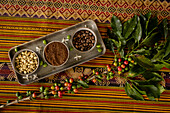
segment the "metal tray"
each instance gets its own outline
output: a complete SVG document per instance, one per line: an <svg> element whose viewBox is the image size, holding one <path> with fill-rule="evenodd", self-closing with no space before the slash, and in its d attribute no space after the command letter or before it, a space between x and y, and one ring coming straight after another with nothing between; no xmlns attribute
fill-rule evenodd
<svg viewBox="0 0 170 113"><path fill-rule="evenodd" d="M29 84L31 83L50 76L63 71L81 64L95 58L100 56L104 54L106 50L106 49L101 36L98 30L97 26L95 22L91 20L87 20L87 21L82 22L69 27L52 33L34 40L28 42L20 45L16 46L10 49L8 53L9 55L10 60L12 64L12 66L17 77L19 83L23 85ZM49 65L47 67L39 66L39 67L36 72L31 75L21 75L15 71L15 69L13 63L13 58L16 53L15 50L16 47L21 49L20 50L24 49L28 49L32 50L38 54L40 61L43 60L44 62L43 55L43 48L46 46L43 44L43 40L47 40L47 42L56 41L61 41L61 42L65 41L64 43L66 44L68 48L72 47L72 42L71 44L72 38L72 37L77 30L81 29L82 28L86 28L91 29L96 36L97 40L96 44L100 44L101 46L102 52L98 52L96 47L89 51L84 53L85 52L77 51L75 48L71 51L69 51L69 58L67 62L63 65L59 67L53 67ZM67 40L62 40L67 38L67 35L71 35L71 39ZM81 58L76 60L75 58L76 54L77 56L81 56ZM38 46L41 49L37 49Z"/></svg>

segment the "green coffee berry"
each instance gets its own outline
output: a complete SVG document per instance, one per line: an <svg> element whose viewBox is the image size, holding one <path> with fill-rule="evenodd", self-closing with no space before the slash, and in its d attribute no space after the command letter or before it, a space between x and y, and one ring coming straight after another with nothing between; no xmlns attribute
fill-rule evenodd
<svg viewBox="0 0 170 113"><path fill-rule="evenodd" d="M95 46L98 48L100 48L102 46L99 44Z"/></svg>
<svg viewBox="0 0 170 113"><path fill-rule="evenodd" d="M71 93L70 89L69 91L68 89L68 93Z"/></svg>
<svg viewBox="0 0 170 113"><path fill-rule="evenodd" d="M15 48L15 52L19 51L17 50L19 49Z"/></svg>
<svg viewBox="0 0 170 113"><path fill-rule="evenodd" d="M43 95L48 95L49 92L46 90L45 89L43 93L45 94Z"/></svg>
<svg viewBox="0 0 170 113"><path fill-rule="evenodd" d="M69 50L72 51L73 49L73 47L70 47Z"/></svg>
<svg viewBox="0 0 170 113"><path fill-rule="evenodd" d="M67 39L70 39L72 37L69 35L67 35Z"/></svg>
<svg viewBox="0 0 170 113"><path fill-rule="evenodd" d="M129 57L128 60L129 61L131 61L133 59Z"/></svg>
<svg viewBox="0 0 170 113"><path fill-rule="evenodd" d="M20 93L18 92L16 92L16 97L19 97L20 95Z"/></svg>
<svg viewBox="0 0 170 113"><path fill-rule="evenodd" d="M7 100L7 104L10 103L10 100Z"/></svg>
<svg viewBox="0 0 170 113"><path fill-rule="evenodd" d="M43 40L43 44L45 44L46 46L47 42L46 40L45 40Z"/></svg>
<svg viewBox="0 0 170 113"><path fill-rule="evenodd" d="M82 86L79 84L77 84L77 88L80 88Z"/></svg>
<svg viewBox="0 0 170 113"><path fill-rule="evenodd" d="M54 96L54 98L58 97L56 93Z"/></svg>
<svg viewBox="0 0 170 113"><path fill-rule="evenodd" d="M46 94L45 99L49 99L49 96L47 95Z"/></svg>
<svg viewBox="0 0 170 113"><path fill-rule="evenodd" d="M18 95L18 99L22 99L23 98L21 94L19 97Z"/></svg>
<svg viewBox="0 0 170 113"><path fill-rule="evenodd" d="M44 62L43 67L47 67L48 66L46 62L45 64Z"/></svg>
<svg viewBox="0 0 170 113"><path fill-rule="evenodd" d="M76 89L76 86L74 85L73 84L72 89Z"/></svg>
<svg viewBox="0 0 170 113"><path fill-rule="evenodd" d="M110 78L109 74L107 77L107 80L111 79Z"/></svg>
<svg viewBox="0 0 170 113"><path fill-rule="evenodd" d="M57 86L59 84L55 83L54 82L54 86Z"/></svg>
<svg viewBox="0 0 170 113"><path fill-rule="evenodd" d="M43 64L43 61L40 61L40 66L44 65Z"/></svg>
<svg viewBox="0 0 170 113"><path fill-rule="evenodd" d="M45 87L45 91L49 91L49 87Z"/></svg>
<svg viewBox="0 0 170 113"><path fill-rule="evenodd" d="M61 92L63 90L65 89L62 87L60 87Z"/></svg>
<svg viewBox="0 0 170 113"><path fill-rule="evenodd" d="M100 48L96 50L99 52L102 52L102 49Z"/></svg>
<svg viewBox="0 0 170 113"><path fill-rule="evenodd" d="M42 85L40 88L40 92L43 92L44 91L44 87Z"/></svg>

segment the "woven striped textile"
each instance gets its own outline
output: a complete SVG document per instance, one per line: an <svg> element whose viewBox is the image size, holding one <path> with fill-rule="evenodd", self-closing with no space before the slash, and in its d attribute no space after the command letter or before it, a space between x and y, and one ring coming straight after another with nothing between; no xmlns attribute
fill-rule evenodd
<svg viewBox="0 0 170 113"><path fill-rule="evenodd" d="M160 98L159 102L148 101L142 102L144 101L138 101L130 99L125 93L124 88L120 87L98 86L90 86L90 88L86 89L80 89L78 94L65 94L61 99L59 98L52 98L47 100L43 99L37 99L32 101L28 101L20 102L16 104L9 106L3 109L0 109L1 111L0 112L7 112L17 113L21 112L32 113L38 112L47 113L53 113L51 112L61 113L66 112L71 113L92 112L106 113L107 112L146 112L170 112L170 91L168 90L163 93ZM15 92L20 91L21 93L25 93L28 89L29 90L37 91L41 85L45 86L49 86L52 84L48 83L34 83L26 86L22 86L18 84L19 83L13 81L9 82L5 81L1 81L0 84L0 102L5 104L6 100L12 100L16 99Z"/></svg>
<svg viewBox="0 0 170 113"><path fill-rule="evenodd" d="M106 53L100 57L89 61L66 71L44 79L38 82L23 86L18 83L7 54L10 48L38 38L46 35L55 31L57 31L86 20L90 19L95 21L99 29L99 31L103 39L107 37L107 27L110 27L111 18L114 13L123 22L130 18L135 14L145 14L150 11L157 16L159 20L166 18L170 21L170 3L166 0L0 0L0 105L5 104L7 100L14 100L17 98L14 93L19 92L24 93L28 90L38 91L40 86L46 86L50 87L55 80L62 80L69 77L75 78L82 74L86 75L91 74L92 69L102 69L107 64L111 64L113 59L114 54L107 49ZM47 100L38 98L37 100L20 102L16 104L0 109L0 113L10 112L15 113L25 112L28 113L41 113L39 112L47 113L54 112L58 113L71 112L69 113L94 112L104 113L111 112L122 112L120 113L129 112L170 112L170 90L167 90L162 94L158 102L152 101L139 101L133 100L129 97L126 94L123 87L115 87L123 84L121 80L117 79L107 81L106 80L102 83L93 84L87 89L80 89L78 94L66 94L61 98L51 98ZM160 72L164 73L166 84L166 88L170 89L170 78L169 69L163 68Z"/></svg>

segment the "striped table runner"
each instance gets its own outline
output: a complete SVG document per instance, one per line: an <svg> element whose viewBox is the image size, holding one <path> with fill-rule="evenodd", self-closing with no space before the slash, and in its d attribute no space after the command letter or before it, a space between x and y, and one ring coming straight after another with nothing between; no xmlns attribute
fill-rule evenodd
<svg viewBox="0 0 170 113"><path fill-rule="evenodd" d="M110 22L112 14L116 14L123 21L127 20L135 14L144 13L145 15L148 11L152 11L153 14L157 14L159 20L166 18L170 20L169 6L169 2L165 0L151 0L153 1L145 0L76 0L0 0L0 63L3 65L0 65L0 104L4 104L8 100L16 100L15 93L18 91L22 93L26 92L27 90L31 90L38 91L40 86L48 86L53 85L48 83L35 83L25 86L21 86L15 81L4 81L7 80L16 80L14 73L10 72L12 71L9 61L8 54L8 50L12 47L29 41L70 26L78 23L85 20L90 19L95 20L103 39L107 37L107 27L110 27ZM85 112L96 112L100 113L111 112L145 112L170 112L170 92L168 89L162 94L159 102L151 101L139 101L133 100L126 95L124 88L120 87L98 86L91 86L87 89L81 89L78 94L73 95L67 94L62 98L52 98L47 100L43 99L37 99L33 101L26 101L15 104L2 109L0 109L0 113L8 112L13 113L21 113L19 112L34 113L41 112L48 113L53 112L60 113L68 112L72 113ZM80 66L85 67L103 67L107 64L111 64L113 59L113 54L111 51L107 50L105 55L80 65ZM165 80L169 85L170 81L169 76L166 76ZM165 67L162 71L169 72Z"/></svg>
<svg viewBox="0 0 170 113"><path fill-rule="evenodd" d="M159 102L151 101L138 101L130 99L125 93L124 88L118 87L95 86L90 86L90 88L86 89L80 89L78 94L66 94L61 98L57 98L51 97L51 98L47 100L38 98L38 99L32 101L28 101L20 102L16 104L9 106L0 110L1 113L7 112L18 113L22 112L27 113L41 112L45 113L49 113L53 112L60 113L68 112L72 113L89 112L97 112L101 113L110 112L146 112L170 112L170 91L166 90L161 96ZM42 84L38 83L34 83L29 85L23 86L19 85L17 82L1 81L0 84L0 103L2 104L6 102L8 100L15 100L16 98L15 94L18 90L20 93L24 93L28 90L38 91L40 86L42 85L47 87L53 84L48 83L44 83Z"/></svg>

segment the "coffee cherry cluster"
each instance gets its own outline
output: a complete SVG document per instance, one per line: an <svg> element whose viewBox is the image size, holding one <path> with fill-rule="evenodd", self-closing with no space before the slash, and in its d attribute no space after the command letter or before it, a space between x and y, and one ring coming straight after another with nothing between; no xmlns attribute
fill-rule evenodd
<svg viewBox="0 0 170 113"><path fill-rule="evenodd" d="M125 72L129 71L130 68L137 64L131 57L126 58L128 57L124 58L115 58L113 62L113 65L116 72L117 70L118 74L121 74Z"/></svg>
<svg viewBox="0 0 170 113"><path fill-rule="evenodd" d="M65 92L72 93L70 94L78 93L78 89L85 86L82 85L82 82L85 84L87 81L88 76L81 75L83 76L79 76L78 79L79 80L74 80L73 78L67 79L63 82L65 83L55 83L50 87L46 87L42 86L39 88L39 92L29 91L31 90L25 91L27 92L22 94L18 92L16 93L17 99L18 100L20 100L24 98L25 97L30 97L30 99L37 99L35 98L40 97L42 99L49 99L51 95L52 96L62 98L63 94L65 94ZM9 100L6 102L8 103L11 101ZM81 82L77 82L80 81L81 81Z"/></svg>
<svg viewBox="0 0 170 113"><path fill-rule="evenodd" d="M109 65L106 65L106 68L107 74L99 71L97 70L98 71L93 70L93 74L95 77L92 81L93 83L94 81L94 83L98 81L99 82L101 82L103 78L107 78L105 79L109 80L113 78L115 73L111 66L112 65L107 64Z"/></svg>

